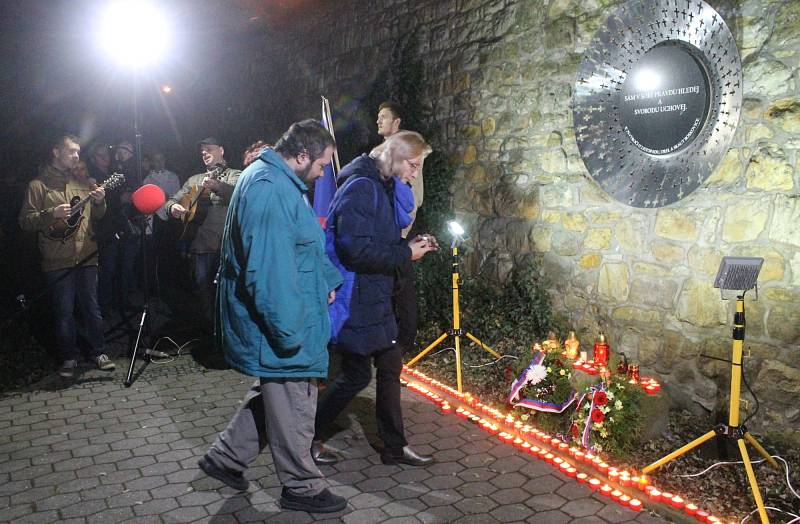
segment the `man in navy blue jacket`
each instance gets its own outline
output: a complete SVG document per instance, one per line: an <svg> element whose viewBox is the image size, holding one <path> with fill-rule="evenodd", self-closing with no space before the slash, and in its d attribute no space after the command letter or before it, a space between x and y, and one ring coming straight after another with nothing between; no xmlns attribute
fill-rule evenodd
<svg viewBox="0 0 800 524"><path fill-rule="evenodd" d="M403 131L391 136L368 155L362 155L343 168L340 177L348 179L335 198L327 226L332 229L335 257L346 270L355 273L355 280L347 309L349 313L337 337L336 349L342 354L341 370L321 396L318 404L315 426L315 444L311 452L317 462L330 464L337 459L322 450L321 441L327 428L352 399L370 383L373 361L377 370L376 397L376 411L378 434L385 444L380 457L385 464L401 463L418 466L431 463L434 458L419 455L410 448L405 437L400 400L399 378L402 367L402 354L397 342L398 331L392 305L392 296L395 278L399 270L410 271L410 263L438 247L435 238L429 235L416 237L409 242L402 238L401 229L409 222L396 214L404 212L396 203L395 184L410 182L415 178L431 149L419 133Z"/></svg>

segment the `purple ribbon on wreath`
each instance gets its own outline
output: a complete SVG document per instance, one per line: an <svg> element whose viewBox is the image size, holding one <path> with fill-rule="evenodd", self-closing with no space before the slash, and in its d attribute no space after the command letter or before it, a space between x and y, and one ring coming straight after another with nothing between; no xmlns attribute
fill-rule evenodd
<svg viewBox="0 0 800 524"><path fill-rule="evenodd" d="M534 375L534 368L541 365L545 357L544 352L537 351L529 364L512 384L508 402L515 407L521 406L526 408L544 412L557 413L561 413L569 407L574 401L576 397L576 393L573 389L565 402L559 404L531 398L524 398L518 401L521 390L529 384L535 385L545 377L542 377L534 382L530 375Z"/></svg>

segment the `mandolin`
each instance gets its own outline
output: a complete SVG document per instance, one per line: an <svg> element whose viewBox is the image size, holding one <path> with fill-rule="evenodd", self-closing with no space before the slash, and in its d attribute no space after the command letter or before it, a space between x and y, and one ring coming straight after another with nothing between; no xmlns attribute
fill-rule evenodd
<svg viewBox="0 0 800 524"><path fill-rule="evenodd" d="M178 203L184 207L187 211L182 218L183 226L183 230L180 239L191 242L196 235L197 231L204 222L211 204L209 192L201 185L194 185L189 191ZM207 178L218 179L223 174L226 168L224 165L218 165L206 174Z"/></svg>
<svg viewBox="0 0 800 524"><path fill-rule="evenodd" d="M65 242L77 232L84 217L84 209L86 205L93 198L89 195L83 198L82 200L80 196L74 196L70 201L71 209L69 215L63 219L59 219L51 225L43 232L44 236L52 240L58 240ZM98 186L107 190L114 189L124 183L126 177L122 174L114 173Z"/></svg>

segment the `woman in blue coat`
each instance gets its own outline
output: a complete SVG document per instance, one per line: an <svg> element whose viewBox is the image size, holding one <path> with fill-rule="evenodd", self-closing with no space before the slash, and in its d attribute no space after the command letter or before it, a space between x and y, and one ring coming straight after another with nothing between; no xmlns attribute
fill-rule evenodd
<svg viewBox="0 0 800 524"><path fill-rule="evenodd" d="M393 135L369 154L357 158L343 168L339 178L348 178L334 199L327 223L333 238L332 246L328 243L329 255L344 271L355 273L351 292L343 295L347 317L337 335L336 347L342 356L341 371L319 398L315 426L315 442L312 453L317 463L330 464L337 459L322 449L321 441L327 428L352 399L371 382L371 365L376 366L376 413L378 433L385 444L380 456L385 464L425 465L433 461L432 457L420 456L410 448L405 437L400 400L399 378L402 367L402 353L396 343L397 327L392 306L392 295L395 276L400 269L438 247L433 236L419 236L408 242L401 237L403 211L397 204L396 195L411 189L395 185L408 183L416 177L430 148L419 133L405 131Z"/></svg>

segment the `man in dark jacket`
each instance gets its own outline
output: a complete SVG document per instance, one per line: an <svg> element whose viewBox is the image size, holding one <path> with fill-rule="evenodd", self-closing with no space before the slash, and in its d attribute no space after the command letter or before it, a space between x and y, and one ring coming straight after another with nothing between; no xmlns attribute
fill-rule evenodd
<svg viewBox="0 0 800 524"><path fill-rule="evenodd" d="M190 250L194 264L194 282L205 319L210 323L213 318L213 305L215 294L214 279L219 263L220 243L229 202L241 171L229 167L224 157L225 151L220 140L210 137L200 141L198 145L202 160L207 171L190 177L178 192L173 195L165 202L163 209L174 218L181 219L190 211L188 201L193 199L198 192L202 192L195 203L197 211L194 220L187 226L187 231L194 234L193 238L183 238L191 242ZM205 211L201 220L201 210ZM199 224L198 228L191 226Z"/></svg>
<svg viewBox="0 0 800 524"><path fill-rule="evenodd" d="M403 240L400 229L409 222L406 216L401 222L395 214L401 211L396 204L395 184L407 183L413 180L430 148L419 133L403 131L391 136L368 155L362 155L343 168L340 176L348 180L336 194L328 221L333 234L335 253L328 254L346 270L355 273L355 280L347 306L348 315L337 335L336 347L342 354L341 371L321 396L317 409L313 455L318 463L333 463L336 458L322 450L321 442L328 427L352 399L370 383L372 362L377 369L376 410L378 432L385 445L380 457L385 464L401 463L418 466L432 462L433 458L419 455L410 448L405 437L400 400L399 378L402 367L402 354L397 342L398 331L392 305L392 294L396 274L401 270L409 271L410 263L438 247L433 236L419 236L410 241Z"/></svg>
<svg viewBox="0 0 800 524"><path fill-rule="evenodd" d="M308 201L308 185L321 176L325 165L329 164L335 147L332 136L316 121L306 120L292 125L272 149L266 149L242 174L231 198L221 244L221 262L217 303L217 336L228 363L236 370L246 375L259 377L228 426L219 436L199 464L206 473L241 491L249 486L242 473L258 456L268 441L276 470L283 487L280 502L282 508L319 513L341 511L347 500L332 493L310 454L317 395L316 380L327 376L330 327L327 307L342 279L325 255L323 234Z"/></svg>

